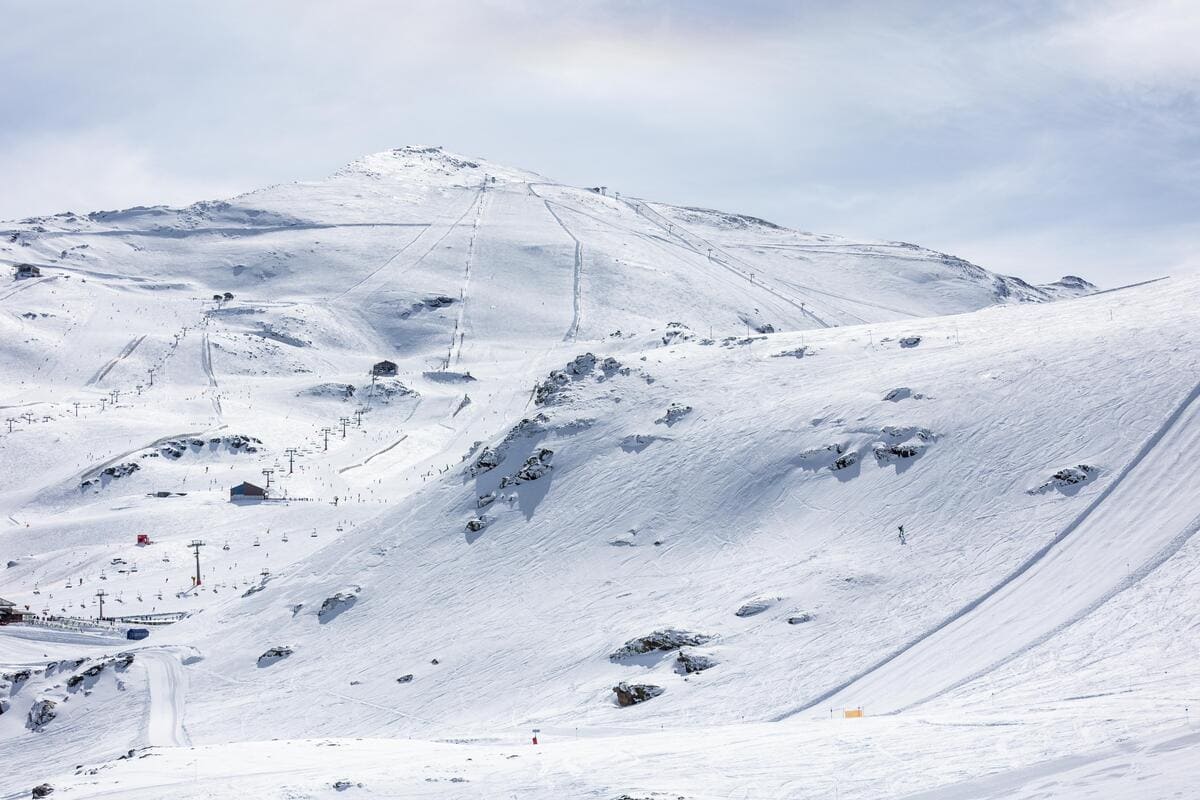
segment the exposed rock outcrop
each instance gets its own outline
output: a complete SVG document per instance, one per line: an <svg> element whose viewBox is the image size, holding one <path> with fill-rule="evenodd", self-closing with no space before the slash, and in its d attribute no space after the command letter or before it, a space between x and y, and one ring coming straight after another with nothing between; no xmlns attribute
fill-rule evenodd
<svg viewBox="0 0 1200 800"><path fill-rule="evenodd" d="M693 411L693 406L672 402L663 416L655 420L655 424L665 424L669 427L675 424Z"/></svg>
<svg viewBox="0 0 1200 800"><path fill-rule="evenodd" d="M542 477L552 468L550 461L553 456L553 451L545 448L540 448L527 458L521 467L514 475L506 476L501 480L500 488L536 480Z"/></svg>
<svg viewBox="0 0 1200 800"><path fill-rule="evenodd" d="M712 668L718 664L712 657L704 655L680 651L677 656L674 669L678 674L694 674Z"/></svg>
<svg viewBox="0 0 1200 800"><path fill-rule="evenodd" d="M616 695L616 701L619 706L626 707L641 703L658 696L664 693L665 689L657 685L645 684L629 684L624 681L613 687L613 691Z"/></svg>
<svg viewBox="0 0 1200 800"><path fill-rule="evenodd" d="M356 604L358 597L357 593L352 591L338 592L326 598L322 603L317 613L318 620L323 623L330 621Z"/></svg>
<svg viewBox="0 0 1200 800"><path fill-rule="evenodd" d="M741 606L735 611L735 615L743 618L757 615L771 608L780 599L777 597L760 597L748 601Z"/></svg>
<svg viewBox="0 0 1200 800"><path fill-rule="evenodd" d="M910 387L898 387L886 393L882 399L885 401L896 402L906 399L912 399L916 400L925 399L925 395L915 392Z"/></svg>
<svg viewBox="0 0 1200 800"><path fill-rule="evenodd" d="M494 446L485 446L479 453L468 469L470 475L475 476L491 470L499 466L504 460L510 447L516 440L537 435L546 431L550 418L540 413L534 417L523 419L509 431L501 442Z"/></svg>
<svg viewBox="0 0 1200 800"><path fill-rule="evenodd" d="M1028 490L1028 494L1038 494L1053 490L1064 491L1089 482L1099 475L1100 471L1098 467L1086 464L1080 464L1073 467L1066 467L1055 472L1047 481L1032 489Z"/></svg>
<svg viewBox="0 0 1200 800"><path fill-rule="evenodd" d="M715 638L711 635L670 628L655 631L649 634L629 640L622 647L610 654L609 659L613 661L620 661L635 656L658 651L667 652L684 647L703 645Z"/></svg>
<svg viewBox="0 0 1200 800"><path fill-rule="evenodd" d="M290 656L294 652L293 648L286 646L275 646L267 650L258 658L257 663L259 667L264 667L272 665Z"/></svg>
<svg viewBox="0 0 1200 800"><path fill-rule="evenodd" d="M47 698L43 698L34 702L29 709L26 726L31 730L40 731L57 717L57 702Z"/></svg>

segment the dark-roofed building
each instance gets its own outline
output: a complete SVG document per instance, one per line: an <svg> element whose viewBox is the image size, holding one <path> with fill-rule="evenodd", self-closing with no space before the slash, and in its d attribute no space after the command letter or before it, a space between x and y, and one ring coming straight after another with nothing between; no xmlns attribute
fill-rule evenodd
<svg viewBox="0 0 1200 800"><path fill-rule="evenodd" d="M14 277L19 279L24 278L32 278L41 276L41 272L39 267L32 264L23 263L17 264L14 268Z"/></svg>
<svg viewBox="0 0 1200 800"><path fill-rule="evenodd" d="M372 374L376 376L396 376L398 367L396 363L388 360L384 360L375 364L372 368Z"/></svg>
<svg viewBox="0 0 1200 800"><path fill-rule="evenodd" d="M11 601L0 598L0 625L23 622L24 617L24 613Z"/></svg>
<svg viewBox="0 0 1200 800"><path fill-rule="evenodd" d="M230 501L240 499L261 499L265 498L266 494L264 489L248 482L244 482L235 486L230 489Z"/></svg>

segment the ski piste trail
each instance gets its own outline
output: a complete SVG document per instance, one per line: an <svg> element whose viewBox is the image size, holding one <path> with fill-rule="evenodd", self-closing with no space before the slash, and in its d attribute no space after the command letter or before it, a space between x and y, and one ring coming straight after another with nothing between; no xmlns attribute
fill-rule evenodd
<svg viewBox="0 0 1200 800"><path fill-rule="evenodd" d="M173 652L148 648L136 651L135 656L145 669L149 695L146 729L146 745L158 747L185 747L191 744L184 725L187 679L179 657Z"/></svg>
<svg viewBox="0 0 1200 800"><path fill-rule="evenodd" d="M1086 509L1051 540L993 588L876 665L831 690L774 719L781 720L818 707L862 707L876 713L896 713L921 704L979 678L1053 637L1150 573L1175 553L1200 529L1200 517L1191 505L1171 501L1175 498L1200 496L1200 471L1192 467L1189 456L1200 448L1200 388L1198 384Z"/></svg>
<svg viewBox="0 0 1200 800"><path fill-rule="evenodd" d="M22 243L0 241L0 261L36 261L50 276L6 290L0 369L14 431L0 430L3 596L41 612L94 618L98 589L110 592L106 612L188 614L151 630L149 646L89 635L31 638L0 628L0 675L28 665L36 673L15 690L1 685L0 746L7 754L0 792L22 797L43 780L67 797L216 798L288 793L325 800L360 791L380 796L790 798L1129 798L1176 796L1200 745L1186 713L1199 662L1188 637L1197 597L1196 479L1185 460L1197 443L1197 281L1190 277L1091 294L1085 283L1034 287L918 246L800 233L737 214L619 198L428 147L371 155L327 180L281 185L223 202L15 222ZM666 628L712 637L682 651L712 664L689 674L676 650L613 658L628 641ZM1082 485L1030 495L1057 470L1086 462L1099 470ZM273 472L268 503L229 503L228 487ZM65 679L128 649L135 663L68 690ZM629 708L614 702L619 683L657 685L664 693ZM36 732L24 720L37 699L55 700L58 716ZM141 468L85 490L79 482L126 460ZM195 538L202 539L203 586L189 590ZM397 362L397 375L370 389L373 363ZM485 448L506 450L499 466L473 470ZM540 477L517 477L533 455L551 465ZM330 619L320 609L340 594L354 603ZM254 452L228 447L234 435L254 438ZM263 651L284 645L292 654L264 664Z"/></svg>

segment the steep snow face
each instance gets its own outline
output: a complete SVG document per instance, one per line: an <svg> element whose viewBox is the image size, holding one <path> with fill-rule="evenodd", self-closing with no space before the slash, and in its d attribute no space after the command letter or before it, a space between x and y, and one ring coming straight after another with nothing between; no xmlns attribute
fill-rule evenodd
<svg viewBox="0 0 1200 800"><path fill-rule="evenodd" d="M194 745L195 796L252 793L263 779L238 763L238 741L338 736L422 737L439 743L329 744L330 762L308 773L316 744L269 752L297 792L334 797L343 752L386 792L434 796L455 776L488 797L540 784L536 769L507 751L536 728L552 740L582 734L554 769L575 759L593 778L561 779L544 796L785 796L799 786L834 787L760 741L819 754L818 772L846 776L858 757L877 764L840 793L865 798L924 791L1003 770L1014 796L1032 765L1081 753L1060 728L1085 732L1094 761L1108 763L1129 735L1150 754L1179 746L1172 699L1197 680L1195 650L1175 632L1193 626L1196 521L1183 499L1200 490L1186 460L1196 441L1196 279L1174 279L1097 295L1079 278L1040 288L916 246L792 232L753 218L603 194L428 147L370 155L323 181L275 186L228 201L28 220L6 230L1 257L43 267L0 288L0 441L3 596L36 613L95 618L102 589L106 616L178 619L136 644L114 638L128 623L90 633L0 635L0 671L41 670L36 681L1 696L19 716L0 715L14 787L140 746ZM78 793L160 791L150 757L54 780ZM50 660L111 658L134 649L133 667L74 693L43 671ZM778 776L777 782L701 784L677 768L716 759L733 774ZM648 749L677 767L657 776L612 755ZM425 760L401 779L364 766L380 757ZM971 747L960 751L938 735L966 715ZM23 721L39 699L54 700L56 716L32 731ZM874 736L904 739L901 760L878 758ZM829 717L860 705L869 718L852 733ZM229 495L244 480L267 488L265 501ZM1172 760L1147 755L1146 770L1166 777ZM740 744L722 755L705 744L727 738ZM1150 660L1163 675L1140 680Z"/></svg>

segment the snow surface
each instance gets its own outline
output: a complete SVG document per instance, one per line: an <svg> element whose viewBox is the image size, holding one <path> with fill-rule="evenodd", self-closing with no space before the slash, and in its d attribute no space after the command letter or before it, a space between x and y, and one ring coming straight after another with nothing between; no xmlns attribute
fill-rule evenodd
<svg viewBox="0 0 1200 800"><path fill-rule="evenodd" d="M24 625L0 629L0 674L29 669L29 679L0 688L0 797L49 781L59 797L1191 797L1199 731L1196 278L1178 277L1099 294L1079 278L1037 288L919 246L798 233L747 217L562 186L533 173L418 146L367 156L323 181L276 186L219 203L56 216L11 223L0 238L0 260L42 266L42 278L16 279L0 291L0 596L47 615L93 618L106 591L105 616L185 615L171 625L142 622L69 630ZM676 650L609 658L630 640L670 628L712 638L683 649L715 663L698 673L676 669ZM270 500L230 503L228 487L271 471ZM641 682L666 691L634 707L617 707L612 687ZM135 659L68 687L68 677L123 652ZM39 731L25 726L28 709L51 698L59 714ZM147 640L119 638L128 624L152 627ZM1083 482L1053 481L1053 475L1088 466ZM395 377L371 377L375 362L398 364ZM203 584L187 544L200 539Z"/></svg>

